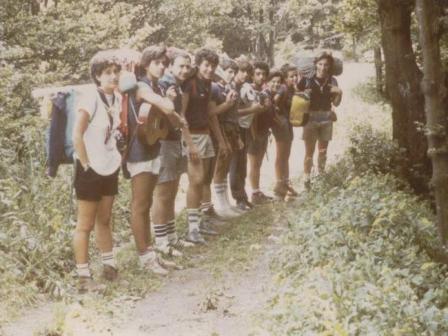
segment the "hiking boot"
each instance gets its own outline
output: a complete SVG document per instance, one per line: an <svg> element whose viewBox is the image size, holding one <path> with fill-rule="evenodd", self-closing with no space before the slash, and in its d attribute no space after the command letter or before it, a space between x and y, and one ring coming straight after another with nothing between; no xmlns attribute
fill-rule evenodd
<svg viewBox="0 0 448 336"><path fill-rule="evenodd" d="M195 244L206 245L207 243L203 237L200 233L198 229L192 229L192 230L188 232L185 238L186 240L187 241Z"/></svg>
<svg viewBox="0 0 448 336"><path fill-rule="evenodd" d="M170 245L169 244L165 245L157 245L156 243L155 248L155 250L158 252L162 253L164 255L175 257L182 257L183 255L183 253Z"/></svg>
<svg viewBox="0 0 448 336"><path fill-rule="evenodd" d="M154 256L147 260L142 266L144 269L156 275L165 276L169 274L168 270L166 269L160 264L159 259L155 254Z"/></svg>
<svg viewBox="0 0 448 336"><path fill-rule="evenodd" d="M109 281L114 281L118 276L118 271L116 268L109 265L103 265L103 275L102 273L103 278Z"/></svg>
<svg viewBox="0 0 448 336"><path fill-rule="evenodd" d="M102 293L106 290L106 286L102 284L99 284L95 281L94 281L92 277L79 277L77 286L79 294L92 293Z"/></svg>
<svg viewBox="0 0 448 336"><path fill-rule="evenodd" d="M170 246L178 250L182 250L186 248L193 247L196 245L181 238L179 238L169 242L169 246Z"/></svg>
<svg viewBox="0 0 448 336"><path fill-rule="evenodd" d="M214 229L212 224L208 220L204 219L200 222L199 227L199 231L201 234L210 235L219 235L219 232Z"/></svg>
<svg viewBox="0 0 448 336"><path fill-rule="evenodd" d="M267 203L272 202L273 198L264 194L263 192L259 191L252 194L252 203L256 205L266 204Z"/></svg>

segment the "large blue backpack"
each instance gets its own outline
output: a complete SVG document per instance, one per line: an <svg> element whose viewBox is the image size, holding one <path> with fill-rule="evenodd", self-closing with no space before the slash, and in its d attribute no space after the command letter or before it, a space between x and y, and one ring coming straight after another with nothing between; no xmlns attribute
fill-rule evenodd
<svg viewBox="0 0 448 336"><path fill-rule="evenodd" d="M87 90L95 89L94 85L83 85L64 88L51 95L49 108L51 109L50 114L51 119L45 135L47 175L51 177L55 177L60 164L74 163L74 154L73 133L76 117L76 111L80 98L84 95ZM95 114L92 115L92 120Z"/></svg>

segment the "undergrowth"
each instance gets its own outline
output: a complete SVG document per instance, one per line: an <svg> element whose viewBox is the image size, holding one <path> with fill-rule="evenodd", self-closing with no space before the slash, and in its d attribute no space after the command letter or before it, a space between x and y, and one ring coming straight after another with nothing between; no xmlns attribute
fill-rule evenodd
<svg viewBox="0 0 448 336"><path fill-rule="evenodd" d="M448 267L433 261L422 246L421 240L434 247L439 244L432 211L430 205L413 194L405 182L391 174L382 174L383 169L391 163L380 156L370 156L370 165L360 165L353 161L353 153L360 150L359 145L352 142L352 148L345 157L330 169L327 174L316 181L311 192L301 196L294 207L286 214L292 230L284 237L284 244L273 260L276 284L269 306L261 316L261 325L273 335L446 335L448 331ZM388 144L390 151L395 151L393 144Z"/></svg>

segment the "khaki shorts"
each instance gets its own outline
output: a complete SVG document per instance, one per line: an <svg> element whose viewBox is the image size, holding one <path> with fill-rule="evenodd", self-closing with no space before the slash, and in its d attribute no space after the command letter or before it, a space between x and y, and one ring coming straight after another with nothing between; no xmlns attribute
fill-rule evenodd
<svg viewBox="0 0 448 336"><path fill-rule="evenodd" d="M159 184L162 183L173 181L180 177L180 175L187 171L187 159L185 149L182 145L181 141L175 141L161 140L160 155L161 165L158 182Z"/></svg>
<svg viewBox="0 0 448 336"><path fill-rule="evenodd" d="M312 142L318 141L322 142L323 141L329 141L332 139L333 127L333 121L319 122L309 120L303 128L303 134L302 139L306 141L314 141Z"/></svg>
<svg viewBox="0 0 448 336"><path fill-rule="evenodd" d="M196 146L199 153L199 158L202 159L206 159L215 157L215 152L213 143L210 135L208 134L193 134L191 135L194 145ZM187 150L188 152L188 147Z"/></svg>
<svg viewBox="0 0 448 336"><path fill-rule="evenodd" d="M127 162L127 168L130 174L131 178L141 173L149 173L155 175L159 175L161 168L161 163L160 156L158 156L154 159L149 161L137 162Z"/></svg>

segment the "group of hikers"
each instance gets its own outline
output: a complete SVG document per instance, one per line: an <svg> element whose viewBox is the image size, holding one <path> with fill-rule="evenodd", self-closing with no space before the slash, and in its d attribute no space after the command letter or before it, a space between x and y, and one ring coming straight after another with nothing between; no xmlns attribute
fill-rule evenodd
<svg viewBox="0 0 448 336"><path fill-rule="evenodd" d="M335 120L334 107L341 102L342 92L332 74L334 59L330 53L322 53L314 59L315 73L312 78L304 78L293 64L286 64L278 69L271 69L267 63L242 57L235 59L220 57L214 51L202 48L193 56L182 50L160 46L150 46L143 51L133 73L122 71L122 65L105 51L99 52L90 61L91 77L96 86L78 102L73 137L75 156L75 187L77 202L77 221L73 241L79 292L97 291L100 286L92 277L88 261L88 249L91 230L95 231L96 242L102 256L104 278L111 281L118 277L117 266L113 251L111 217L114 198L118 191L120 167L130 177L132 191L130 224L142 268L158 275L165 275L177 266L172 257L182 256L182 249L206 243L204 236L219 234L217 228L228 218L237 217L251 210L256 205L298 196L289 179L289 160L293 135L293 128L289 116L293 98L299 91L307 95L310 104L303 130L303 139L305 144L304 179L305 187L310 188L314 151L318 148L317 166L320 173L324 172L328 145L332 135L332 124ZM260 172L271 131L275 139L276 149L274 198L260 190ZM175 201L182 173L187 173L189 182L186 196L187 234L181 235L177 232L175 220ZM132 90L123 89L121 81L131 78L136 77ZM252 193L249 197L244 188L248 177ZM155 235L153 244L150 238L151 224ZM229 200L228 184L235 204ZM212 204L212 188L215 196Z"/></svg>

